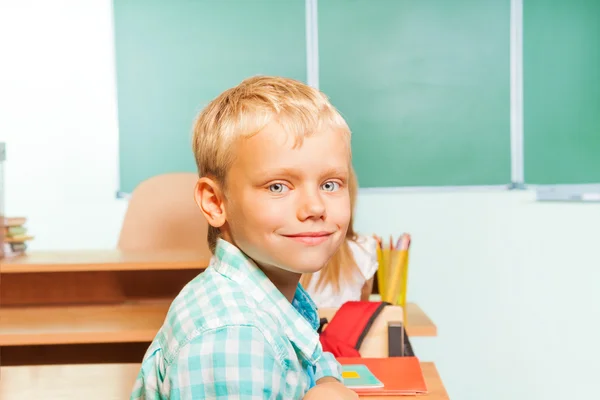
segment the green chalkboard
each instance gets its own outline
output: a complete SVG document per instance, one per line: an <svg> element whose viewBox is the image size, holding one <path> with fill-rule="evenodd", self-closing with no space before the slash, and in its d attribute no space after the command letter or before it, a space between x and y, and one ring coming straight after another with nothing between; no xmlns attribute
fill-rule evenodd
<svg viewBox="0 0 600 400"><path fill-rule="evenodd" d="M525 181L530 184L575 184L600 182L600 2L588 0L524 0L523 5L524 103L524 161Z"/></svg>
<svg viewBox="0 0 600 400"><path fill-rule="evenodd" d="M259 74L280 75L306 81L305 0L195 0L114 0L114 18L119 128L120 191L128 193L144 179L164 172L196 171L191 148L191 129L196 113L222 91L248 77Z"/></svg>
<svg viewBox="0 0 600 400"><path fill-rule="evenodd" d="M510 183L510 0L327 0L319 2L319 36L320 86L347 119L353 132L353 157L361 187L429 186L452 185L490 185Z"/></svg>

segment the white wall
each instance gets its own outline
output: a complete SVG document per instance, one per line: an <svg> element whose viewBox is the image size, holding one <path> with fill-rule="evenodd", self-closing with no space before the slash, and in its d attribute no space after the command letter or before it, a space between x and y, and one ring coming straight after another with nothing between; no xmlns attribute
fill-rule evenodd
<svg viewBox="0 0 600 400"><path fill-rule="evenodd" d="M453 399L558 399L585 398L599 391L600 325L600 204L536 204L532 192L505 193L456 193L384 195L361 195L357 221L359 228L375 232L410 231L414 239L411 251L409 298L421 305L439 326L439 337L415 340L418 355L425 359L435 360Z"/></svg>
<svg viewBox="0 0 600 400"><path fill-rule="evenodd" d="M410 269L410 299L419 303L439 326L438 338L414 339L416 351L423 360L435 360L452 399L469 400L589 398L600 391L600 383L594 383L600 371L600 256L596 247L600 241L600 205L587 204L536 204L531 192L462 193L360 194L356 227L365 232L392 233L411 232L414 238ZM117 146L118 140L110 0L80 1L4 1L0 2L0 141L7 141L8 157L6 168L6 208L9 215L27 215L31 232L36 236L31 249L73 249L114 247L127 203L113 198L117 187Z"/></svg>
<svg viewBox="0 0 600 400"><path fill-rule="evenodd" d="M112 30L112 2L108 0L83 1L71 0L2 0L0 4L0 124L0 141L7 141L6 186L6 211L13 215L26 215L30 220L29 227L36 238L31 248L84 248L113 246L126 204L115 200L118 172L117 148L118 142L116 95Z"/></svg>

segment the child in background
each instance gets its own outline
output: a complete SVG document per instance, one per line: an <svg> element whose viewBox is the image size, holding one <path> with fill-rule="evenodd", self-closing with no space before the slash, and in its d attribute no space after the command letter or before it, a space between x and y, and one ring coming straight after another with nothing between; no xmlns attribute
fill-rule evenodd
<svg viewBox="0 0 600 400"><path fill-rule="evenodd" d="M302 399L357 399L358 395L341 384L341 367L330 353L323 352L317 331L319 320L315 305L299 282L302 274L319 272L345 241L351 214L350 181L353 177L349 127L320 91L299 82L286 78L254 77L221 94L201 112L195 124L193 146L200 177L195 190L196 202L209 223L208 242L213 255L209 267L185 286L173 302L164 322L145 355L130 399Z"/></svg>
<svg viewBox="0 0 600 400"><path fill-rule="evenodd" d="M372 292L374 276L378 268L377 251L377 242L373 237L359 235L353 231L353 222L351 217L345 241L323 269L312 274L303 275L300 282L310 295L318 308L333 307L338 308L344 303L348 301L368 300ZM358 185L354 174L349 181L349 188L352 211L356 201Z"/></svg>

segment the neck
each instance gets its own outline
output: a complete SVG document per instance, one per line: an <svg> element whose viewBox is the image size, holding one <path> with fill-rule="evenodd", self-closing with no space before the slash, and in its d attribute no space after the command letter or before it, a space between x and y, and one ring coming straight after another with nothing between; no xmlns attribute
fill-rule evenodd
<svg viewBox="0 0 600 400"><path fill-rule="evenodd" d="M267 277L284 296L290 303L292 302L296 292L297 286L301 277L301 274L288 271L275 267L261 265L255 261L256 265L260 268ZM241 248L236 244L227 228L222 228L221 237L223 239L237 247L241 252Z"/></svg>
<svg viewBox="0 0 600 400"><path fill-rule="evenodd" d="M273 267L267 267L259 265L259 267L274 285L284 296L290 303L293 301L301 275L300 274Z"/></svg>

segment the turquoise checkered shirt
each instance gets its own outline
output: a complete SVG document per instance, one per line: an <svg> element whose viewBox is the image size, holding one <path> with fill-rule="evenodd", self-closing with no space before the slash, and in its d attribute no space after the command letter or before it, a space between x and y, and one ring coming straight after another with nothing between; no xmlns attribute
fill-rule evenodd
<svg viewBox="0 0 600 400"><path fill-rule="evenodd" d="M130 398L151 400L164 399L300 399L322 377L329 376L341 380L341 367L331 354L323 352L317 332L318 316L315 305L300 284L291 304L276 288L260 269L237 248L224 240L219 240L209 267L185 286L172 303L164 323L146 353Z"/></svg>

